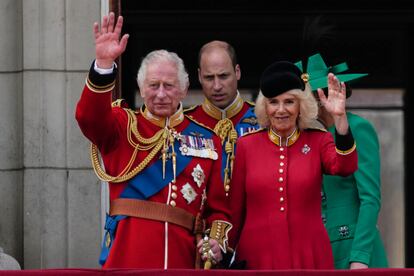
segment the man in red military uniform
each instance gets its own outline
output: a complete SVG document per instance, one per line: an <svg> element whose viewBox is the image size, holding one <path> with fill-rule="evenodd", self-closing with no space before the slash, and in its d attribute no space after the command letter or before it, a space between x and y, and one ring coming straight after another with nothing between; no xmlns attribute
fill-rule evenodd
<svg viewBox="0 0 414 276"><path fill-rule="evenodd" d="M198 76L205 98L203 104L189 108L184 112L197 121L207 126L215 131L222 141L222 176L224 184L224 188L227 196L230 189L230 182L237 138L242 135L258 128L259 128L254 111L253 103L246 102L241 97L237 87L237 83L241 76L241 71L239 66L234 48L228 43L223 41L211 41L203 46L200 50L199 55L199 63Z"/></svg>
<svg viewBox="0 0 414 276"><path fill-rule="evenodd" d="M163 50L153 51L144 58L138 73L138 83L145 105L138 111L111 105L112 94L116 75L116 66L114 62L124 51L127 45L128 35L120 36L123 20L120 16L116 23L114 13L104 16L100 29L98 23L94 24L96 59L92 65L84 88L76 109L76 118L83 133L92 143L92 160L96 174L101 180L109 182L111 204L105 227L105 234L100 261L104 268L194 268L199 252L203 252L202 259L215 263L220 261L227 248L227 234L231 227L228 218L229 213L220 175L221 157L219 138L210 130L192 121L183 114L181 101L186 95L189 83L183 62L176 54ZM196 239L195 232L199 235L204 221L209 231L203 242ZM105 169L100 165L98 151L101 155ZM193 225L198 222L197 228Z"/></svg>

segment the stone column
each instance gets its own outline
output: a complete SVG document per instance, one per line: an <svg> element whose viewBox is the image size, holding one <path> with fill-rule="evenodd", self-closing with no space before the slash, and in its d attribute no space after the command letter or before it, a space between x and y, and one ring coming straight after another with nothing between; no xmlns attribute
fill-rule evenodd
<svg viewBox="0 0 414 276"><path fill-rule="evenodd" d="M88 152L88 143L81 133L74 118L75 105L78 100L91 62L94 56L92 24L100 18L100 0L24 0L23 5L23 48L24 136L24 269L80 267L98 267L98 261L100 241L100 186L91 169Z"/></svg>
<svg viewBox="0 0 414 276"><path fill-rule="evenodd" d="M22 140L22 131L23 127L22 116L23 105L22 98L22 18L21 14L22 8L22 0L1 0L0 5L0 84L1 89L0 112L0 206L1 213L0 220L0 247L3 247L6 252L21 263L23 258L22 219L22 208L23 204L22 187L23 163Z"/></svg>

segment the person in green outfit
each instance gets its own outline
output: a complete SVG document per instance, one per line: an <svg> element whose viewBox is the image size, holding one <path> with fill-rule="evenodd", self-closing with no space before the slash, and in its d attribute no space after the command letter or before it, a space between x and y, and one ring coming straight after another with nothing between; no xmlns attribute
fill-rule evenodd
<svg viewBox="0 0 414 276"><path fill-rule="evenodd" d="M322 218L329 235L332 247L336 269L355 269L388 267L386 252L384 248L380 233L377 227L377 220L381 205L380 150L378 137L374 127L368 120L351 112L347 112L347 117L357 145L358 159L358 169L353 175L346 177L324 175L323 179L322 202ZM347 89L347 98L353 94L348 82L365 76L368 74L340 74L348 69L347 64L342 63L335 66L327 67L320 54L316 54L308 58L305 72L309 75L309 83L314 91L323 90L326 94L326 78L329 72L333 72L341 82L345 82ZM334 121L321 104L318 121L329 131L334 135ZM298 61L297 66L304 72L302 63ZM319 97L316 92L314 97Z"/></svg>

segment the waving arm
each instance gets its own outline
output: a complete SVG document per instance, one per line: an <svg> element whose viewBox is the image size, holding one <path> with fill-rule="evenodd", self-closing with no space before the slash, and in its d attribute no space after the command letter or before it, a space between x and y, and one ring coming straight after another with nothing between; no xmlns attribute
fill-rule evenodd
<svg viewBox="0 0 414 276"><path fill-rule="evenodd" d="M95 39L95 44L96 64L99 68L106 69L112 68L114 61L125 51L129 35L125 34L121 37L121 33L123 22L123 17L119 16L115 25L115 14L111 11L109 15L105 15L102 20L101 27L96 21L93 25L93 31Z"/></svg>

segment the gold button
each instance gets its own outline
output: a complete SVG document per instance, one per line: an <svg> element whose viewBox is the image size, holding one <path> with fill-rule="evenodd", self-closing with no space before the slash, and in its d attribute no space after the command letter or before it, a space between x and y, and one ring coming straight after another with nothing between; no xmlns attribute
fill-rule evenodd
<svg viewBox="0 0 414 276"><path fill-rule="evenodd" d="M280 158L281 159L283 160L285 157L284 155L281 155Z"/></svg>
<svg viewBox="0 0 414 276"><path fill-rule="evenodd" d="M225 185L225 192L229 192L230 188L230 185Z"/></svg>
<svg viewBox="0 0 414 276"><path fill-rule="evenodd" d="M170 203L171 206L175 207L176 206L176 202L173 200L171 200Z"/></svg>
<svg viewBox="0 0 414 276"><path fill-rule="evenodd" d="M283 169L279 169L279 173L283 173L285 171Z"/></svg>
<svg viewBox="0 0 414 276"><path fill-rule="evenodd" d="M283 212L284 212L285 208L284 207L280 207L280 211Z"/></svg>
<svg viewBox="0 0 414 276"><path fill-rule="evenodd" d="M283 192L284 188L283 190L283 187L279 187L279 191L282 192Z"/></svg>
<svg viewBox="0 0 414 276"><path fill-rule="evenodd" d="M283 182L283 177L279 177L278 181L281 182Z"/></svg>
<svg viewBox="0 0 414 276"><path fill-rule="evenodd" d="M171 196L174 200L175 199L177 198L177 194L174 192L172 192Z"/></svg>
<svg viewBox="0 0 414 276"><path fill-rule="evenodd" d="M176 185L172 185L172 190L175 191L177 190L177 186Z"/></svg>
<svg viewBox="0 0 414 276"><path fill-rule="evenodd" d="M283 202L284 200L284 198L282 197L280 197L280 202Z"/></svg>
<svg viewBox="0 0 414 276"><path fill-rule="evenodd" d="M284 163L282 162L280 162L280 166L284 166Z"/></svg>

